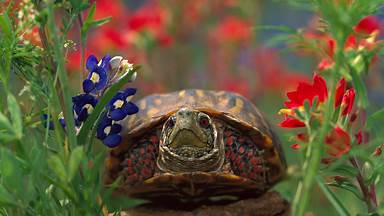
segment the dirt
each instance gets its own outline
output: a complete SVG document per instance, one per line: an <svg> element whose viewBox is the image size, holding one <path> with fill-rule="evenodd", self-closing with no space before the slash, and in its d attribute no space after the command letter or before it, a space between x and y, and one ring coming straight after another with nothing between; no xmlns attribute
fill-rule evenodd
<svg viewBox="0 0 384 216"><path fill-rule="evenodd" d="M191 211L166 209L161 207L152 207L148 206L142 207L138 207L122 212L121 216L289 216L290 207L289 203L281 197L278 193L274 192L269 192L258 198L251 198L238 201L229 204L223 205L203 205L192 210Z"/></svg>

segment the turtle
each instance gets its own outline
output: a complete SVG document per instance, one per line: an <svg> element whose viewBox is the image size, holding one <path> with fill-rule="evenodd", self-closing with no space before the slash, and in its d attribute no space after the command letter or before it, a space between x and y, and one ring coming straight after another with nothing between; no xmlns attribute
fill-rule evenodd
<svg viewBox="0 0 384 216"><path fill-rule="evenodd" d="M120 183L115 192L117 194L152 200L181 199L186 200L207 199L220 196L233 196L237 197L260 196L283 178L286 171L286 164L280 143L270 124L254 104L244 97L236 93L224 91L215 91L195 89L189 89L163 94L155 94L147 96L136 102L139 107L139 112L123 120L122 143L109 151L105 164L104 180L106 184L111 184L118 179Z"/></svg>

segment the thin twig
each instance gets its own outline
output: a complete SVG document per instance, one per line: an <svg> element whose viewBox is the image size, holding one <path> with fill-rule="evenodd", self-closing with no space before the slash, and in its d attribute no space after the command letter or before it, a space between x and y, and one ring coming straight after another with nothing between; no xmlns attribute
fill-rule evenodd
<svg viewBox="0 0 384 216"><path fill-rule="evenodd" d="M356 177L357 180L360 188L363 194L364 199L367 205L368 211L370 212L374 212L374 209L372 205L371 199L371 195L369 190L367 186L365 185L363 176L362 175L361 171L361 167L358 161L355 157L350 157L350 159L349 159L351 163L358 171L358 173Z"/></svg>

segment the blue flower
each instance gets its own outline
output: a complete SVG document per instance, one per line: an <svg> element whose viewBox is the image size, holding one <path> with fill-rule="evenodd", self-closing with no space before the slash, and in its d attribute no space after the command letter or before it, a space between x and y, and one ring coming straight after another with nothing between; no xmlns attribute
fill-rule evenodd
<svg viewBox="0 0 384 216"><path fill-rule="evenodd" d="M131 115L137 113L139 109L138 108L134 103L130 102L131 99L136 92L136 89L132 88L128 88L123 91L119 91L111 100L108 105L109 113L112 120L118 121L124 119L127 115Z"/></svg>
<svg viewBox="0 0 384 216"><path fill-rule="evenodd" d="M47 123L48 117L48 115L47 114L43 114L41 117L42 121L44 127L47 128L48 126L49 130L53 130L54 128L54 124L52 120L52 117L50 117L50 121L48 122Z"/></svg>
<svg viewBox="0 0 384 216"><path fill-rule="evenodd" d="M90 113L92 112L98 101L94 96L87 94L80 94L72 98L75 121L76 126L80 126L81 124L81 122L85 121Z"/></svg>
<svg viewBox="0 0 384 216"><path fill-rule="evenodd" d="M86 65L87 70L89 71L88 77L83 81L83 89L85 93L89 93L94 91L103 89L106 85L108 80L109 63L111 59L111 55L107 55L102 58L102 60L98 61L96 57L94 55L90 55L87 60Z"/></svg>
<svg viewBox="0 0 384 216"><path fill-rule="evenodd" d="M104 114L98 124L96 132L97 138L101 140L107 146L111 148L115 147L120 144L122 137L118 134L122 131L122 126L113 120L106 114Z"/></svg>
<svg viewBox="0 0 384 216"><path fill-rule="evenodd" d="M42 117L42 121L45 128L49 127L49 130L54 130L54 122L52 121L52 117L50 117L50 121L48 122L47 123L48 117L48 115L47 114L43 114ZM60 124L63 128L65 128L65 124L64 117L60 116L58 120Z"/></svg>

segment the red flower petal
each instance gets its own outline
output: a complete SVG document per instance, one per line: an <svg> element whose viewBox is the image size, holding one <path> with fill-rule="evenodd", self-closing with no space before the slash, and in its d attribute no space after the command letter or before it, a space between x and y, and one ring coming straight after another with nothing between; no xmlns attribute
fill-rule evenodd
<svg viewBox="0 0 384 216"><path fill-rule="evenodd" d="M310 100L308 101L312 104L313 99L317 96L319 102L323 102L327 97L327 88L325 80L320 76L316 74L315 74L313 80L314 78L314 82L313 85L304 82L300 82L298 86L296 91L288 92L286 96L290 99L284 103L287 108L296 108L302 106L303 106L305 100Z"/></svg>
<svg viewBox="0 0 384 216"><path fill-rule="evenodd" d="M355 134L355 136L357 144L361 144L363 139L363 134L361 130L359 131L357 131L359 132Z"/></svg>
<svg viewBox="0 0 384 216"><path fill-rule="evenodd" d="M327 58L325 58L321 60L317 67L318 70L321 71L329 69L333 64L333 61Z"/></svg>
<svg viewBox="0 0 384 216"><path fill-rule="evenodd" d="M372 34L374 32L379 30L380 24L380 23L377 17L373 16L368 16L358 21L360 22L356 25L354 30L358 33Z"/></svg>
<svg viewBox="0 0 384 216"><path fill-rule="evenodd" d="M352 89L348 89L345 93L342 100L342 114L340 115L344 116L350 113L351 113L353 107L355 96L355 91L352 87Z"/></svg>
<svg viewBox="0 0 384 216"><path fill-rule="evenodd" d="M297 150L301 148L302 147L298 144L292 144L290 147L295 150Z"/></svg>
<svg viewBox="0 0 384 216"><path fill-rule="evenodd" d="M342 102L343 96L346 89L346 82L344 78L342 79L337 83L335 96L335 100L334 107L336 108L340 106Z"/></svg>
<svg viewBox="0 0 384 216"><path fill-rule="evenodd" d="M286 128L290 128L305 127L305 124L302 122L296 119L291 118L287 118L278 125L281 127Z"/></svg>
<svg viewBox="0 0 384 216"><path fill-rule="evenodd" d="M345 154L349 152L350 148L351 148L350 143L351 142L349 134L339 127L336 127L327 135L325 139L325 143L328 147L327 151L326 152L331 156L336 157L340 157Z"/></svg>
<svg viewBox="0 0 384 216"><path fill-rule="evenodd" d="M308 142L308 135L305 133L298 133L296 136L296 138L298 141L307 142Z"/></svg>

